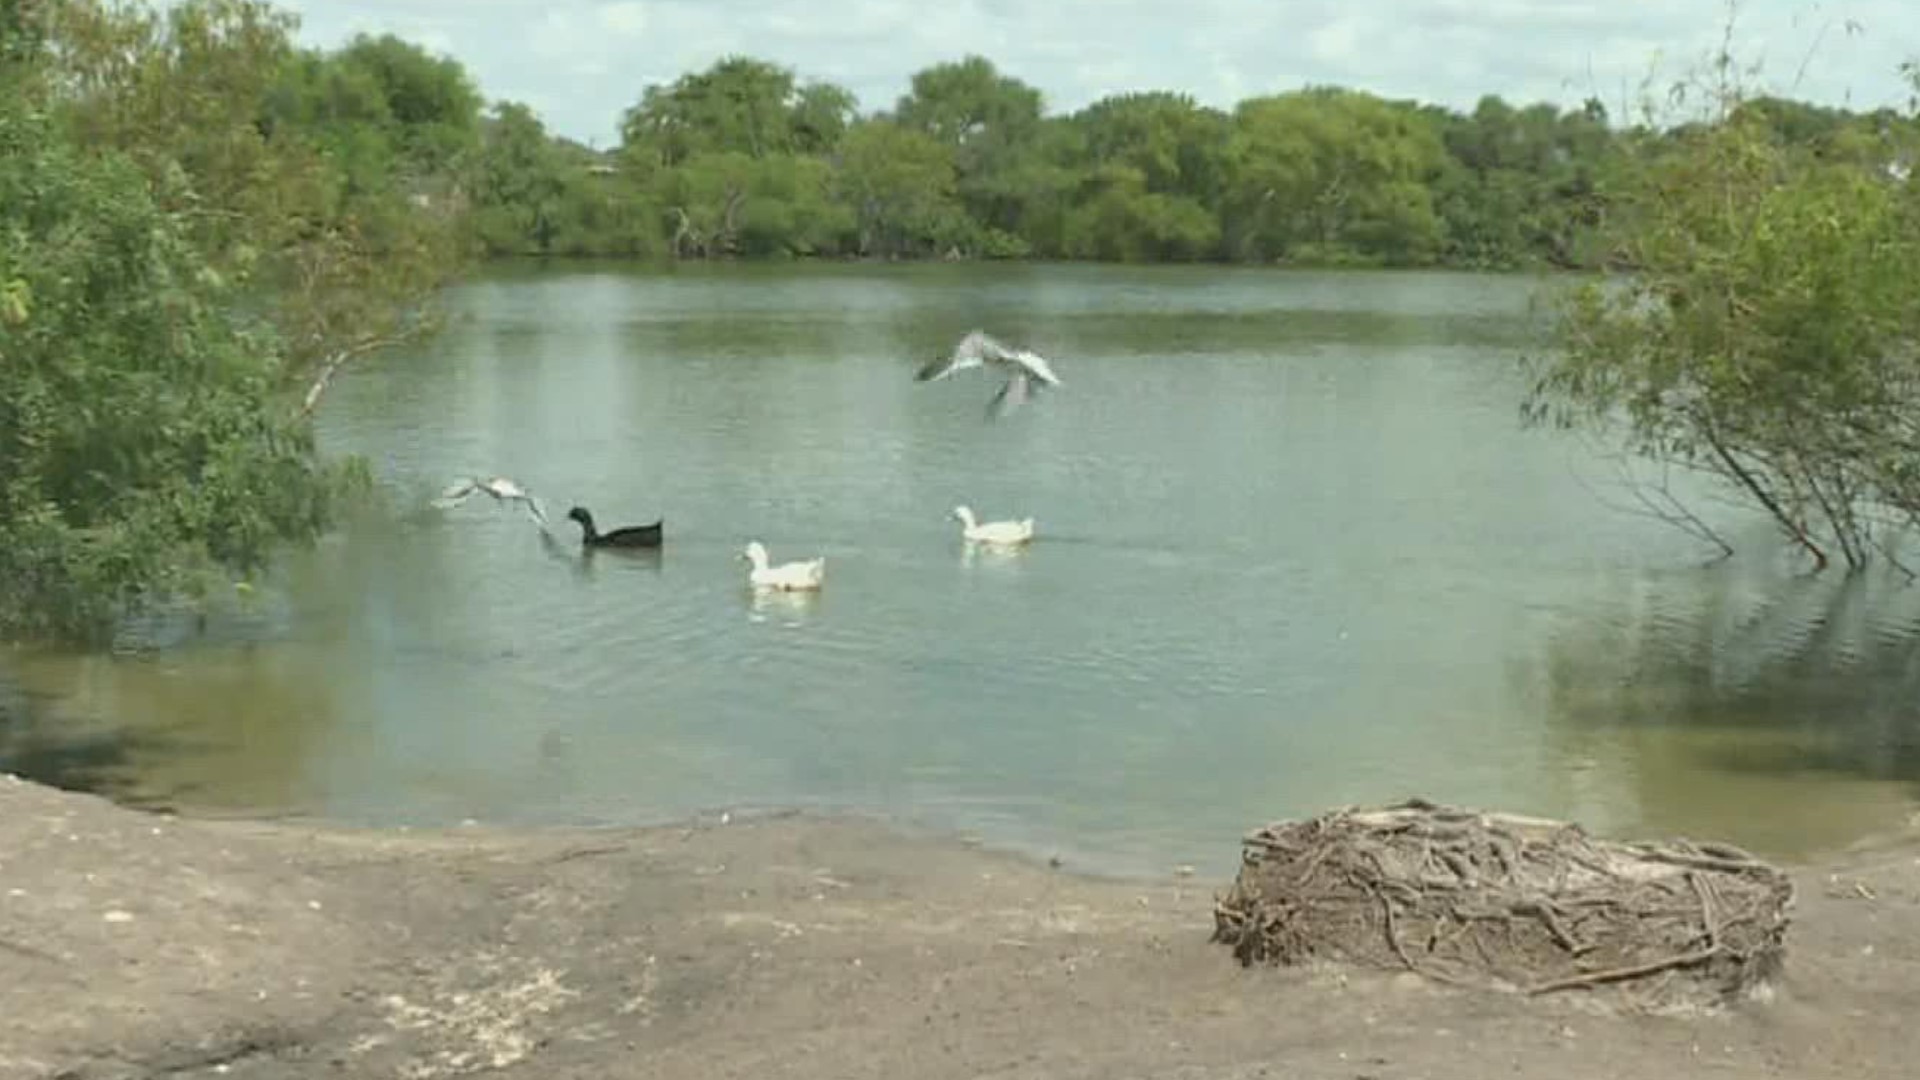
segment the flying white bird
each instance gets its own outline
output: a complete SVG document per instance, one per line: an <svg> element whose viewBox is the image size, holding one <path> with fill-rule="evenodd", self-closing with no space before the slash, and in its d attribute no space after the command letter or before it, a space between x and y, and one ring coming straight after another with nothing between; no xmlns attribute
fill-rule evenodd
<svg viewBox="0 0 1920 1080"><path fill-rule="evenodd" d="M962 370L976 367L993 366L1007 373L1007 382L988 404L988 415L993 418L1030 400L1039 387L1060 387L1061 382L1043 357L1027 349L1009 347L977 328L968 333L958 344L950 355L926 363L916 374L917 382L937 381Z"/></svg>
<svg viewBox="0 0 1920 1080"><path fill-rule="evenodd" d="M510 479L497 476L485 479L471 477L449 486L431 504L443 509L458 505L477 492L483 492L501 503L515 501L523 503L534 520L543 527L549 523L541 501Z"/></svg>

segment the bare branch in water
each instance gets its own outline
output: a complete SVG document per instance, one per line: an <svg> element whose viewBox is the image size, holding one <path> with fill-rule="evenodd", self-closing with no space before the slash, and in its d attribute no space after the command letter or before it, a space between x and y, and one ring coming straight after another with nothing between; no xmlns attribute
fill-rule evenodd
<svg viewBox="0 0 1920 1080"><path fill-rule="evenodd" d="M1672 489L1672 462L1655 458L1660 473L1657 482L1634 477L1631 465L1632 455L1625 451L1602 451L1592 439L1582 436L1594 456L1610 463L1618 475L1617 485L1631 494L1634 506L1610 499L1585 478L1575 473L1576 480L1602 505L1616 511L1650 518L1672 526L1718 549L1720 554L1713 562L1733 556L1735 548L1721 534L1696 514Z"/></svg>

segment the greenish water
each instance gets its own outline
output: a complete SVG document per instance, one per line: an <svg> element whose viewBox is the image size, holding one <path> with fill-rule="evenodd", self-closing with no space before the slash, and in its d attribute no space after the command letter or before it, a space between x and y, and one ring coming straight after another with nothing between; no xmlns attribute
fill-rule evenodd
<svg viewBox="0 0 1920 1080"><path fill-rule="evenodd" d="M1796 858L1899 824L1913 808L1920 758L1920 588L1796 574L1756 520L1721 506L1705 507L1755 554L1719 564L1679 532L1598 501L1610 467L1577 442L1518 429L1515 353L1527 345L1529 279L1462 275L1008 266L691 268L669 273L575 265L502 269L459 291L454 326L411 355L382 357L343 378L322 409L325 444L369 456L398 512L355 523L288 566L258 606L193 625L156 622L116 657L15 655L4 663L0 765L136 801L389 822L654 822L734 806L806 805L878 813L1126 873L1186 863L1230 873L1242 831L1271 819L1410 794L1578 819L1606 833L1704 833ZM995 380L978 372L922 386L911 370L976 324L1051 356L1067 386L994 425L982 415ZM827 555L827 588L813 600L754 600L736 553L755 538L780 559ZM425 508L438 487L464 472L506 473L546 498L555 536L482 497L446 513ZM579 501L607 525L666 519L669 546L654 556L580 558L576 530L558 515ZM948 513L963 501L990 518L1035 515L1041 538L1012 557L967 552Z"/></svg>

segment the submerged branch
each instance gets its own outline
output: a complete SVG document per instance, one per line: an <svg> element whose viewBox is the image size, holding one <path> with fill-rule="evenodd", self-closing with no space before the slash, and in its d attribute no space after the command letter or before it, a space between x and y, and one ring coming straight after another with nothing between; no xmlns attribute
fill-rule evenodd
<svg viewBox="0 0 1920 1080"><path fill-rule="evenodd" d="M1790 515L1786 509L1749 469L1740 463L1709 423L1703 423L1701 427L1705 440L1729 474L1749 492L1774 518L1781 527L1814 558L1817 571L1826 569L1830 561L1826 553L1809 534L1803 524Z"/></svg>
<svg viewBox="0 0 1920 1080"><path fill-rule="evenodd" d="M1604 453L1596 450L1595 455L1609 460L1621 478L1617 485L1629 491L1638 508L1608 498L1576 473L1576 480L1602 505L1615 511L1646 517L1673 527L1718 549L1720 559L1731 557L1736 551L1730 542L1689 507L1671 488L1670 475L1671 462L1664 458L1654 458L1662 473L1658 482L1647 482L1632 476L1627 452Z"/></svg>

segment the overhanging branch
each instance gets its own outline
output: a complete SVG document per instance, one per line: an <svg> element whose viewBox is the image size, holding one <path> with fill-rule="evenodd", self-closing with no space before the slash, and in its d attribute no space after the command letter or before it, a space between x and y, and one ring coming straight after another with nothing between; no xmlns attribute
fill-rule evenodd
<svg viewBox="0 0 1920 1080"><path fill-rule="evenodd" d="M316 374L295 414L296 418L305 419L310 417L337 373L355 358L405 340L411 334L404 332L396 334L379 336L358 342L332 354L322 361Z"/></svg>

